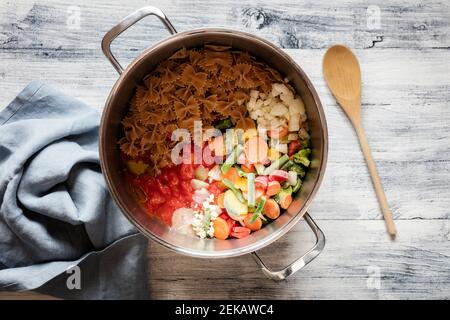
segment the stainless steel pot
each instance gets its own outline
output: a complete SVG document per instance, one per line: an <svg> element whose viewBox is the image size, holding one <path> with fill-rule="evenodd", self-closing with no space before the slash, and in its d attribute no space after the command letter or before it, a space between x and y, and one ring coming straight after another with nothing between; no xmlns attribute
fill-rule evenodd
<svg viewBox="0 0 450 320"><path fill-rule="evenodd" d="M325 241L323 233L306 211L318 190L324 174L327 159L328 139L326 120L319 98L311 82L299 66L284 52L272 44L251 34L227 29L199 29L178 33L161 10L154 7L143 7L125 18L105 35L102 42L102 50L119 74L119 77L109 95L103 113L100 128L100 154L102 170L111 194L127 218L147 237L176 252L195 257L206 258L224 258L251 253L262 270L270 279L282 280L302 268L316 257L324 249ZM291 84L302 97L309 118L312 152L311 166L305 178L303 189L296 195L290 208L276 220L259 231L243 239L234 239L225 241L190 237L175 232L155 219L150 218L136 203L127 190L122 171L123 167L116 141L122 136L121 120L127 112L129 103L137 84L161 62L183 47L190 48L200 46L206 43L225 45L248 52L271 65L289 79ZM127 68L123 69L110 50L110 44L118 35L149 14L158 17L172 35L142 52ZM272 243L292 228L303 217L316 235L316 244L304 255L282 270L276 271L269 270L255 251Z"/></svg>

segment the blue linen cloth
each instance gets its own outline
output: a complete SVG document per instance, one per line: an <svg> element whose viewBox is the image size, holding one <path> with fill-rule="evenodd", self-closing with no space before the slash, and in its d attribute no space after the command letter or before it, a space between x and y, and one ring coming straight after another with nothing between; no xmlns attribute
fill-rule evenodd
<svg viewBox="0 0 450 320"><path fill-rule="evenodd" d="M35 80L29 84L0 114L0 291L11 290L35 290L62 298L85 299L148 299L146 275L146 254L147 242L120 212L108 192L100 170L98 148L98 129L100 118L98 112L78 100L69 97Z"/></svg>

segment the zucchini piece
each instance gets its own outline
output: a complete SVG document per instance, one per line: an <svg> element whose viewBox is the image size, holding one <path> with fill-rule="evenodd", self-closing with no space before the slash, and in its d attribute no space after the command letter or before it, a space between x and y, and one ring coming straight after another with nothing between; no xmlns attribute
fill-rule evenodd
<svg viewBox="0 0 450 320"><path fill-rule="evenodd" d="M249 221L250 223L254 223L259 216L260 216L262 212L266 201L265 197L262 197L258 203L258 205L255 211Z"/></svg>
<svg viewBox="0 0 450 320"><path fill-rule="evenodd" d="M295 163L291 160L288 160L283 166L281 166L280 170L285 170L286 172L288 168L294 164Z"/></svg>
<svg viewBox="0 0 450 320"><path fill-rule="evenodd" d="M302 180L298 178L296 184L293 186L292 193L295 193L299 191L302 185Z"/></svg>
<svg viewBox="0 0 450 320"><path fill-rule="evenodd" d="M283 156L273 162L269 167L265 168L264 173L264 175L268 175L272 173L273 171L278 169L286 163L289 159L288 155L283 155Z"/></svg>
<svg viewBox="0 0 450 320"><path fill-rule="evenodd" d="M237 145L234 149L229 155L221 167L221 170L223 174L226 174L229 169L236 163L239 155L244 151L244 147L241 145Z"/></svg>
<svg viewBox="0 0 450 320"><path fill-rule="evenodd" d="M236 197L240 202L244 203L246 202L241 192L235 187L231 181L227 179L223 179L222 181L225 185L226 186L234 193Z"/></svg>

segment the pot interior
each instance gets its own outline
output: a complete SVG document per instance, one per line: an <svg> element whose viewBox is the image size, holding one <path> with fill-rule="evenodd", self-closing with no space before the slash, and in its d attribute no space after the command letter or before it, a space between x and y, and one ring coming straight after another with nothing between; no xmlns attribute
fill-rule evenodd
<svg viewBox="0 0 450 320"><path fill-rule="evenodd" d="M181 253L199 257L226 257L240 255L260 249L278 238L291 228L305 213L321 182L325 169L327 154L327 129L323 111L318 96L309 80L297 64L288 56L279 49L267 42L250 34L222 29L202 29L175 34L145 51L130 64L115 84L106 103L100 130L100 150L102 167L110 192L122 210L141 232L167 247ZM289 209L276 220L260 230L242 239L231 239L224 241L213 239L202 239L184 235L171 230L157 219L150 217L137 204L127 189L122 172L123 167L117 142L123 135L121 121L128 111L129 102L135 91L136 85L160 63L182 47L191 48L206 44L228 45L238 50L246 51L275 68L284 76L288 78L290 83L303 100L309 121L311 141L312 157L311 165L306 175L302 189L295 195L294 200Z"/></svg>

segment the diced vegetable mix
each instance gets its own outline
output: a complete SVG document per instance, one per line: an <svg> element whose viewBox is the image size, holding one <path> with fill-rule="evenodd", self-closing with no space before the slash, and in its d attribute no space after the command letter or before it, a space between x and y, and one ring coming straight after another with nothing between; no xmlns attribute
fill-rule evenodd
<svg viewBox="0 0 450 320"><path fill-rule="evenodd" d="M158 176L150 177L145 173L149 165L141 160L127 160L127 166L131 188L149 212L157 215L174 229L180 232L192 234L201 238L214 238L222 240L230 238L243 238L279 217L283 209L287 209L293 201L293 195L300 190L310 163L311 151L306 123L306 115L302 101L284 84L274 84L271 95L265 96L252 90L250 101L246 104L250 117L244 118L233 124L230 118L223 119L215 124L215 128L223 131L228 129L237 128L244 131L242 135L231 135L232 151L227 154L225 150L228 135L212 138L205 146L212 150L215 156L223 158L223 164L207 165L184 164L163 168ZM264 138L263 132L267 132L268 140ZM275 124L275 128L268 126Z"/></svg>

